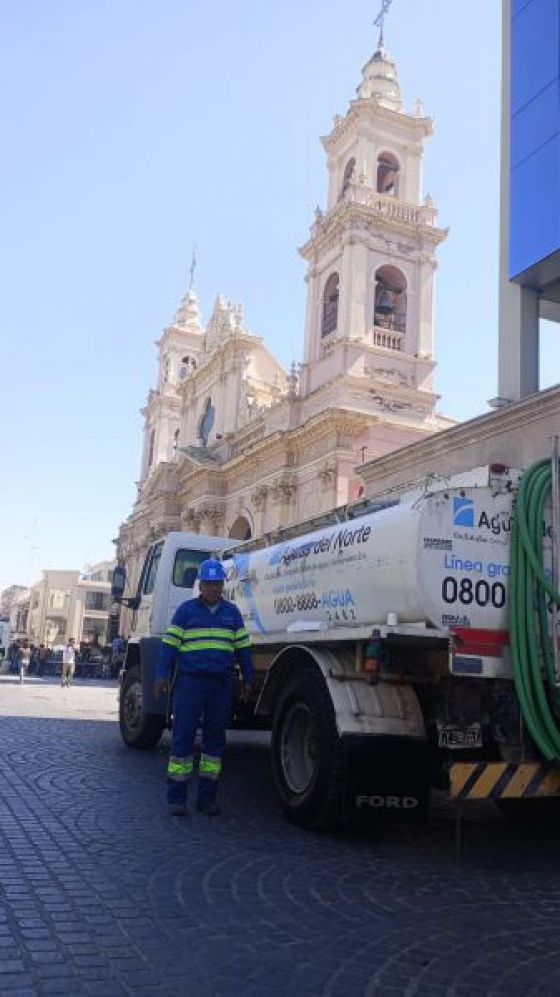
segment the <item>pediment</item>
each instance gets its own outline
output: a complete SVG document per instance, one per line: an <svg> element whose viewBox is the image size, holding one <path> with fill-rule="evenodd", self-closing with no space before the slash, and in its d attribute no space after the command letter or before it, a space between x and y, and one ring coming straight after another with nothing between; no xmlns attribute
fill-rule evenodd
<svg viewBox="0 0 560 997"><path fill-rule="evenodd" d="M241 305L227 300L222 294L216 300L212 314L206 329L205 344L205 350L207 354L212 353L229 338L242 329L243 323L243 310Z"/></svg>

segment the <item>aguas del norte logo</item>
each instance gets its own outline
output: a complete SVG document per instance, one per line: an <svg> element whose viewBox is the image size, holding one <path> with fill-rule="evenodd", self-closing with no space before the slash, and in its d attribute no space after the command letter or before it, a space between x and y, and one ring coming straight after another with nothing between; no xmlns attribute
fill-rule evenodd
<svg viewBox="0 0 560 997"><path fill-rule="evenodd" d="M461 497L453 497L453 525L459 527L488 529L496 536L502 533L511 533L512 517L510 513L504 511L490 515L483 509L477 517L475 510L475 505L472 499Z"/></svg>
<svg viewBox="0 0 560 997"><path fill-rule="evenodd" d="M473 500L456 496L453 500L453 522L454 526L475 527L475 513Z"/></svg>

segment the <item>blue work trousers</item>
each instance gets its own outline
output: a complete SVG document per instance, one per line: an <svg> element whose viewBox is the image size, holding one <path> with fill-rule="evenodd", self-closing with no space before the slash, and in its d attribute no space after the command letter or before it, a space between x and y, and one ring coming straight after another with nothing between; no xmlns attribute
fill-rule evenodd
<svg viewBox="0 0 560 997"><path fill-rule="evenodd" d="M168 766L168 803L173 804L186 804L188 787L193 775L193 760L195 739L198 727L202 725L202 751L199 764L198 805L203 806L215 800L225 745L226 732L231 710L233 679L230 675L223 676L178 674L173 685L173 721L171 753Z"/></svg>

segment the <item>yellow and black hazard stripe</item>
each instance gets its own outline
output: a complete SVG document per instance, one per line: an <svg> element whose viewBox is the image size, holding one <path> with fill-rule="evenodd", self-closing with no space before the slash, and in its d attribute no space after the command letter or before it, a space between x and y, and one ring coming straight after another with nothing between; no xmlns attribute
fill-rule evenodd
<svg viewBox="0 0 560 997"><path fill-rule="evenodd" d="M465 800L533 798L538 797L560 796L560 768L538 762L516 763L456 763L450 767L450 785L452 798Z"/></svg>

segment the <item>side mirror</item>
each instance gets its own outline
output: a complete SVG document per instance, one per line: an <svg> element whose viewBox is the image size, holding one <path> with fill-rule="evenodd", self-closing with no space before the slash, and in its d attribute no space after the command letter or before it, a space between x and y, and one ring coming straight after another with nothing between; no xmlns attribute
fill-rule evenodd
<svg viewBox="0 0 560 997"><path fill-rule="evenodd" d="M124 567L116 566L113 571L111 590L111 596L113 601L117 602L121 601L124 594L126 583L126 572Z"/></svg>

